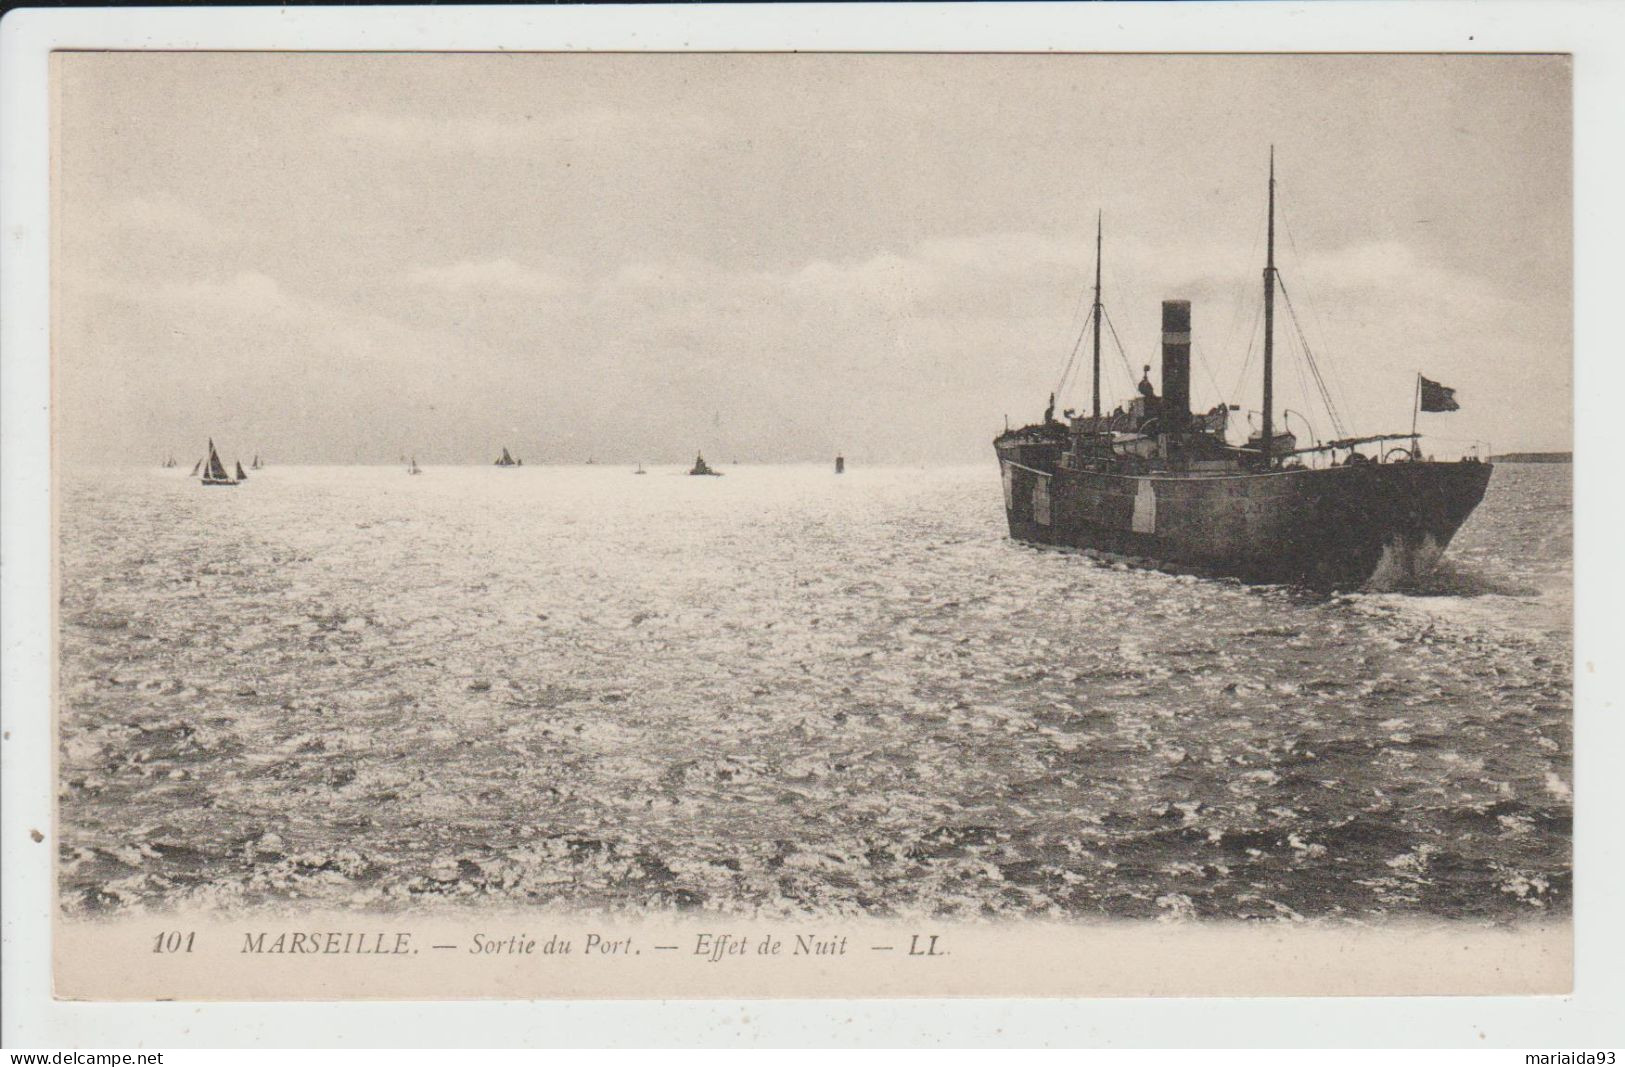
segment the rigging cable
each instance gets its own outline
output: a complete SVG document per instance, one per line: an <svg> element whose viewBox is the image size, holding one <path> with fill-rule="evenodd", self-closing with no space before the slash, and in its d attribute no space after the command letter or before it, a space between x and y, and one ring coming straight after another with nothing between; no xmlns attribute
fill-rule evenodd
<svg viewBox="0 0 1625 1067"><path fill-rule="evenodd" d="M1202 354L1202 349L1193 343L1192 351L1208 378L1216 394L1216 402L1222 404L1226 403L1226 399L1221 390L1215 375L1209 362Z"/></svg>
<svg viewBox="0 0 1625 1067"><path fill-rule="evenodd" d="M1140 306L1139 292L1133 285L1121 280L1117 273L1114 260L1113 265L1107 267L1104 273L1110 290L1123 296L1119 303L1123 306L1133 307ZM1113 333L1114 339L1128 375L1124 390L1119 396L1133 396L1139 379L1132 372L1132 368L1126 354L1126 346ZM1103 405L1106 387L1103 384ZM1109 324L1110 317L1108 312L1106 317Z"/></svg>
<svg viewBox="0 0 1625 1067"><path fill-rule="evenodd" d="M1335 361L1330 361L1327 370L1330 380L1331 392L1335 393L1341 403L1342 408L1350 413L1351 419L1357 415L1354 406L1349 402L1347 393L1338 374ZM1306 295L1307 306L1311 315L1316 321L1316 328L1323 338L1328 335L1314 295L1314 289L1311 285ZM1303 258L1297 249L1294 234L1290 226L1284 207L1280 212L1283 227L1286 232L1293 255L1300 269L1304 266Z"/></svg>
<svg viewBox="0 0 1625 1067"><path fill-rule="evenodd" d="M1314 357L1284 282L1277 276L1277 280L1289 311L1296 332L1321 397L1328 410L1336 436L1343 437L1347 434L1324 378Z"/></svg>
<svg viewBox="0 0 1625 1067"><path fill-rule="evenodd" d="M1286 347L1295 358L1292 363L1299 384L1300 394L1306 403L1311 397L1311 392L1304 370L1305 360L1302 355L1303 349L1299 344L1294 343L1292 335L1288 334L1286 338ZM1286 408L1283 404L1282 409L1284 422Z"/></svg>
<svg viewBox="0 0 1625 1067"><path fill-rule="evenodd" d="M1068 390L1073 390L1081 377L1085 367L1089 365L1089 360L1079 358L1074 370L1072 382L1068 386ZM1083 327L1080 333L1080 342L1088 333L1094 321L1094 308L1092 304L1090 311L1086 316Z"/></svg>
<svg viewBox="0 0 1625 1067"><path fill-rule="evenodd" d="M1231 321L1222 346L1222 351L1231 351L1235 334L1251 283L1243 281L1236 286L1236 298L1232 307ZM1254 257L1263 240L1267 225L1267 212L1260 210L1246 261L1250 263L1254 261ZM1255 319L1251 330L1256 332L1259 309L1255 306ZM1230 395L1239 396L1240 379L1238 381L1238 390ZM1243 270L1239 276L1245 277L1247 271Z"/></svg>
<svg viewBox="0 0 1625 1067"><path fill-rule="evenodd" d="M1248 335L1249 339L1244 361L1237 379L1236 385L1231 395L1238 398L1244 396L1243 387L1245 380L1259 335L1259 327L1262 311L1261 305L1255 311L1254 319Z"/></svg>
<svg viewBox="0 0 1625 1067"><path fill-rule="evenodd" d="M1093 302L1089 304L1090 310L1079 326L1078 321L1078 312L1082 310L1088 291L1087 286L1079 289L1076 302L1069 318L1068 333L1076 326L1079 331L1079 339L1075 342L1072 352L1062 373L1061 382L1056 391L1059 402L1067 386L1068 375L1073 372L1074 363L1083 334L1087 329L1093 314Z"/></svg>
<svg viewBox="0 0 1625 1067"><path fill-rule="evenodd" d="M1079 332L1060 378L1054 391L1057 398L1064 398L1064 392L1069 379L1074 373L1074 367L1079 350L1093 316L1093 306L1085 320Z"/></svg>
<svg viewBox="0 0 1625 1067"><path fill-rule="evenodd" d="M1110 315L1106 312L1103 317L1109 328L1131 383L1135 382L1131 367Z"/></svg>

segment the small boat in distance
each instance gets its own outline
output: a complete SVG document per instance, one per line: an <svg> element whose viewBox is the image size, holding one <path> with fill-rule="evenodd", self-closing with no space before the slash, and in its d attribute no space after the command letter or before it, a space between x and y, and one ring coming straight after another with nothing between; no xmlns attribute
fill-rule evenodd
<svg viewBox="0 0 1625 1067"><path fill-rule="evenodd" d="M418 475L423 473L422 469L416 464L415 456L413 456L407 471L408 474L413 475Z"/></svg>
<svg viewBox="0 0 1625 1067"><path fill-rule="evenodd" d="M164 469L171 469L178 466L177 462L171 454L162 465Z"/></svg>
<svg viewBox="0 0 1625 1067"><path fill-rule="evenodd" d="M647 473L642 466L641 462L639 462L634 472L632 472L636 475L644 475Z"/></svg>
<svg viewBox="0 0 1625 1067"><path fill-rule="evenodd" d="M496 460L494 465L501 467L514 467L522 465L522 459L517 459L512 456L507 448L504 446L501 456Z"/></svg>
<svg viewBox="0 0 1625 1067"><path fill-rule="evenodd" d="M834 472L837 474L844 474L844 456L838 454L835 458L835 468Z"/></svg>
<svg viewBox="0 0 1625 1067"><path fill-rule="evenodd" d="M256 453L253 458L250 467L251 470L257 470L262 469L263 464L258 454Z"/></svg>
<svg viewBox="0 0 1625 1067"><path fill-rule="evenodd" d="M248 477L243 468L239 460L235 462L235 473L237 481L246 481Z"/></svg>
<svg viewBox="0 0 1625 1067"><path fill-rule="evenodd" d="M703 454L697 454L696 461L694 465L688 473L690 476L722 476L722 472L717 471L711 468L703 458Z"/></svg>
<svg viewBox="0 0 1625 1067"><path fill-rule="evenodd" d="M225 469L220 459L211 438L208 444L208 455L206 463L203 468L202 484L208 486L234 486L239 484L237 480L232 478Z"/></svg>

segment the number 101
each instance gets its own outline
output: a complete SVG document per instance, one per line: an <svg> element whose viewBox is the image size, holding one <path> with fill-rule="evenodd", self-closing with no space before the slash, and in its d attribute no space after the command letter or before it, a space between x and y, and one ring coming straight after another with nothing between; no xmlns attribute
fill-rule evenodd
<svg viewBox="0 0 1625 1067"><path fill-rule="evenodd" d="M153 953L171 953L184 952L188 953L192 952L195 935L195 931L183 933L179 931L161 932L156 936Z"/></svg>

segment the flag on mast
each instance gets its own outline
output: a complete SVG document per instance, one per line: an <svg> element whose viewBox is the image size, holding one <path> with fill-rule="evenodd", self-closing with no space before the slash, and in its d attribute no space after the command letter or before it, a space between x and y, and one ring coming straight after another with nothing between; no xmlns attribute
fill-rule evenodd
<svg viewBox="0 0 1625 1067"><path fill-rule="evenodd" d="M1420 377L1419 390L1420 410L1424 412L1449 412L1459 410L1459 405L1455 398L1455 390L1425 377Z"/></svg>

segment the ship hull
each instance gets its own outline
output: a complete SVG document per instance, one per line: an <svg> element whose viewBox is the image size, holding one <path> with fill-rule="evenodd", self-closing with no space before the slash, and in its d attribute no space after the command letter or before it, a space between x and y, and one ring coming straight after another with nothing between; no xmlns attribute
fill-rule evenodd
<svg viewBox="0 0 1625 1067"><path fill-rule="evenodd" d="M1203 477L1169 475L1133 476L1056 468L1050 471L1023 461L1043 458L999 448L1010 536L1031 543L1092 550L1204 575L1235 577L1245 582L1298 584L1321 588L1356 588L1389 569L1408 577L1429 569L1484 495L1493 467L1485 463L1404 462Z"/></svg>

